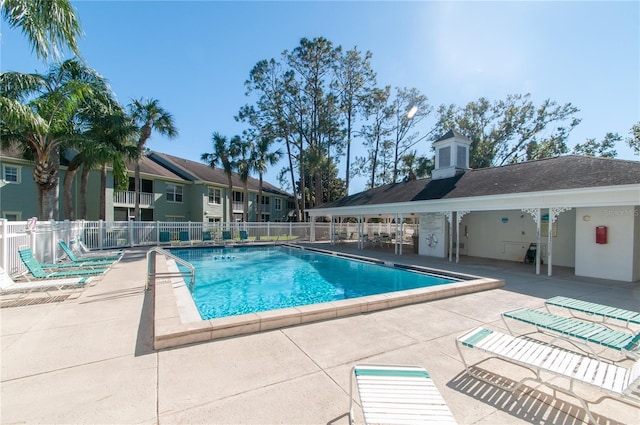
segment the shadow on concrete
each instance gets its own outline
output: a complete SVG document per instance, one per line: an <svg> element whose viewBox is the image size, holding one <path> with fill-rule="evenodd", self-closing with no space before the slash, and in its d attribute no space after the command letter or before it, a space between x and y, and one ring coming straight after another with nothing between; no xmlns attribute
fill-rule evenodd
<svg viewBox="0 0 640 425"><path fill-rule="evenodd" d="M464 371L447 383L448 387L484 403L496 409L532 424L556 424L575 425L588 423L589 420L584 409L580 406L573 404L549 394L528 386L522 386L516 395L508 391L471 376ZM513 387L517 382L476 366L471 366L472 372L503 387ZM599 415L592 411L593 415L599 424L622 425L624 423Z"/></svg>

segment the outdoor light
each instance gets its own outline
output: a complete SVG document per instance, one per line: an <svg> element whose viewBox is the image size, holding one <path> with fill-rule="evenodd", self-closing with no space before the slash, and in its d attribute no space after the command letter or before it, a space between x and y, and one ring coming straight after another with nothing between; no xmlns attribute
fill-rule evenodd
<svg viewBox="0 0 640 425"><path fill-rule="evenodd" d="M417 106L413 106L409 111L407 115L408 120L409 119L412 119L417 112L418 109Z"/></svg>

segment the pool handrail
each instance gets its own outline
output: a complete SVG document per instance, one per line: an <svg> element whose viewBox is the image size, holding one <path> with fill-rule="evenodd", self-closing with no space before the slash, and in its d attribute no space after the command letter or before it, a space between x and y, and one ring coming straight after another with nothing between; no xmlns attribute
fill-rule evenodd
<svg viewBox="0 0 640 425"><path fill-rule="evenodd" d="M190 269L190 274L191 278L188 286L191 292L193 291L195 283L195 269L192 264L176 256L165 249L158 247L152 247L147 253L147 277L145 289L149 289L150 280L153 276L155 283L155 277L159 276L168 277L176 276L176 273L164 273L160 274L155 272L155 259L157 252L181 264ZM182 272L178 274L182 277Z"/></svg>

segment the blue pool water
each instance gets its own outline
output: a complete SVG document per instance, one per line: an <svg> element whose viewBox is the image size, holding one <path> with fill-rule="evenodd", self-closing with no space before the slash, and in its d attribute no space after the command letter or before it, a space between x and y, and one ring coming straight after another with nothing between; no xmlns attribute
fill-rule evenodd
<svg viewBox="0 0 640 425"><path fill-rule="evenodd" d="M173 254L193 264L196 270L195 287L192 294L203 320L332 301L450 283L455 280L352 260L294 248L269 246L271 247L241 247L180 249L172 250Z"/></svg>

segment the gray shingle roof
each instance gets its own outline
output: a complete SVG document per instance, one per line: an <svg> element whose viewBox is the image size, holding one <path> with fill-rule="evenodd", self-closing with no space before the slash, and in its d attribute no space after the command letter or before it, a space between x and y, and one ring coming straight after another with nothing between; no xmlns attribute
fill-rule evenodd
<svg viewBox="0 0 640 425"><path fill-rule="evenodd" d="M450 178L437 180L423 179L386 185L355 194L330 203L323 204L320 208L332 208L346 206L369 205L402 202L498 195L555 190L561 190L632 184L640 184L640 162L633 161L574 155L563 156L497 167L469 170L463 174Z"/></svg>
<svg viewBox="0 0 640 425"><path fill-rule="evenodd" d="M227 175L219 168L212 168L205 164L154 151L149 154L149 158L158 163L168 167L187 180L196 180L209 182L227 187ZM268 182L263 181L263 191L268 193L277 194L284 196L290 196L286 193ZM255 191L259 191L259 180L249 176L248 183L249 190ZM243 183L237 173L232 173L232 183L234 187L243 187Z"/></svg>

